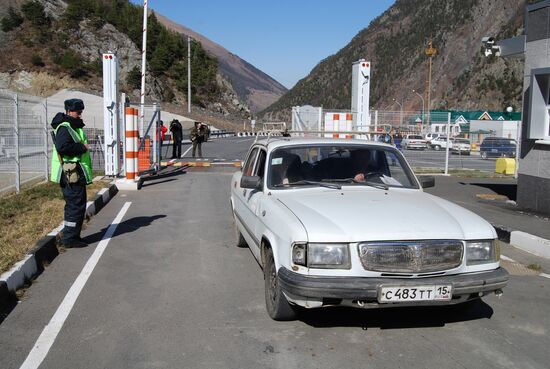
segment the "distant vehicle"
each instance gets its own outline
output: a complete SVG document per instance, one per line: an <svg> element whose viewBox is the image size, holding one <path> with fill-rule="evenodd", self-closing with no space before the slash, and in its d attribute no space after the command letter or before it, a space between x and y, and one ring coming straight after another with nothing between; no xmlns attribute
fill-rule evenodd
<svg viewBox="0 0 550 369"><path fill-rule="evenodd" d="M517 145L516 140L508 138L498 137L488 137L483 140L480 146L480 155L482 159L486 159L490 157L516 157L516 149Z"/></svg>
<svg viewBox="0 0 550 369"><path fill-rule="evenodd" d="M427 148L427 144L426 140L420 135L410 134L405 136L401 142L401 147L404 149L416 149L423 150Z"/></svg>
<svg viewBox="0 0 550 369"><path fill-rule="evenodd" d="M437 133L427 133L425 136L425 141L426 139L427 143L430 143L432 140L441 136L443 136L443 134Z"/></svg>
<svg viewBox="0 0 550 369"><path fill-rule="evenodd" d="M464 155L470 155L471 151L471 145L469 140L468 139L460 138L455 138L453 144L451 148L452 153L454 153Z"/></svg>
<svg viewBox="0 0 550 369"><path fill-rule="evenodd" d="M445 136L439 136L439 137L432 139L428 146L433 149L437 151L443 148L447 148L447 137ZM448 143L449 141L449 148L453 148L452 147L454 141L454 138L450 137Z"/></svg>

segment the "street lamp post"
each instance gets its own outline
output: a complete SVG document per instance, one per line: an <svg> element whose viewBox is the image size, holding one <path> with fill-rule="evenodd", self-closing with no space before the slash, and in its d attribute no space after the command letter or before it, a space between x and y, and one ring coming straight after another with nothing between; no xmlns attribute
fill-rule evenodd
<svg viewBox="0 0 550 369"><path fill-rule="evenodd" d="M412 92L414 93L421 99L422 103L422 118L421 133L423 130L423 128L425 120L425 106L424 99L421 94L420 94L415 90L413 88Z"/></svg>
<svg viewBox="0 0 550 369"><path fill-rule="evenodd" d="M399 105L400 107L400 128L402 128L403 122L403 100L401 103L394 98L393 101Z"/></svg>
<svg viewBox="0 0 550 369"><path fill-rule="evenodd" d="M187 41L187 46L188 72L188 113L192 112L191 111L191 60L190 62L191 54L191 38L192 37L188 36Z"/></svg>

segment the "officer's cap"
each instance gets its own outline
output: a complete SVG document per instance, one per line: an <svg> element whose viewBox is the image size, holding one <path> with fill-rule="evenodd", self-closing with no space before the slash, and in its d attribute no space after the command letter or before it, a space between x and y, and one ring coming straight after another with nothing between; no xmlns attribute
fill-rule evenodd
<svg viewBox="0 0 550 369"><path fill-rule="evenodd" d="M80 111L85 109L83 100L74 98L73 99L69 99L64 101L65 110L68 111Z"/></svg>

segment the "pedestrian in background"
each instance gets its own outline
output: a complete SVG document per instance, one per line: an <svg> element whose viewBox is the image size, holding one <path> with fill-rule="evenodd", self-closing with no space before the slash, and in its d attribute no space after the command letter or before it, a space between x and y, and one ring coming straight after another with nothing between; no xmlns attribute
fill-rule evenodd
<svg viewBox="0 0 550 369"><path fill-rule="evenodd" d="M192 143L192 157L196 157L196 154L198 150L198 155L201 159L202 157L202 149L201 147L205 137L204 134L205 133L204 128L201 132L201 126L202 126L201 122L195 121L193 129L192 127L191 129L189 138Z"/></svg>
<svg viewBox="0 0 550 369"><path fill-rule="evenodd" d="M169 131L172 133L173 145L172 158L180 158L181 156L181 151L183 135L183 128L179 120L175 119L171 122L170 127Z"/></svg>
<svg viewBox="0 0 550 369"><path fill-rule="evenodd" d="M159 158L162 158L162 146L163 142L165 139L165 133L167 132L167 128L164 125L162 119L161 121L160 119L159 124L157 131L157 135L156 136L158 141L159 153ZM160 140L159 137L159 130L160 132Z"/></svg>
<svg viewBox="0 0 550 369"><path fill-rule="evenodd" d="M59 183L65 200L64 215L64 227L60 238L63 246L67 248L82 247L87 245L80 236L85 215L87 202L86 185L92 184L92 166L87 138L83 129L85 125L81 117L85 106L81 99L69 99L64 102L65 113L60 112L56 114L52 121L54 144L51 165L50 181Z"/></svg>

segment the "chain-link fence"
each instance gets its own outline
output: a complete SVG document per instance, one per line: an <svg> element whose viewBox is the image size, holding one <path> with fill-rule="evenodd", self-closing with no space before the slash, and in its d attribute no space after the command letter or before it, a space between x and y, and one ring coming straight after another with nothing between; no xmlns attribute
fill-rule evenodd
<svg viewBox="0 0 550 369"><path fill-rule="evenodd" d="M362 131L379 132L373 135L349 134L316 134L320 136L347 138L366 138L386 142L390 142L400 149L411 165L416 170L448 173L449 170L476 170L494 172L496 167L495 162L497 156L487 157L480 152L480 146L484 139L495 135L495 131L479 132L470 132L468 125L461 121L452 121L450 112L432 112L426 115L421 111L383 111L379 110L371 111L370 120L366 125L361 125L356 121L357 114L350 111L335 110L307 106L300 108L293 108L293 117L292 126L294 130L331 132L338 131ZM304 135L299 132L294 135Z"/></svg>
<svg viewBox="0 0 550 369"><path fill-rule="evenodd" d="M52 152L51 121L57 112L63 112L65 106L50 102L46 99L19 93L15 93L7 90L0 90L0 194L14 191L19 192L22 185L48 179L51 156ZM91 156L94 170L103 170L104 162L102 144L103 130L94 126L85 129L91 148Z"/></svg>

